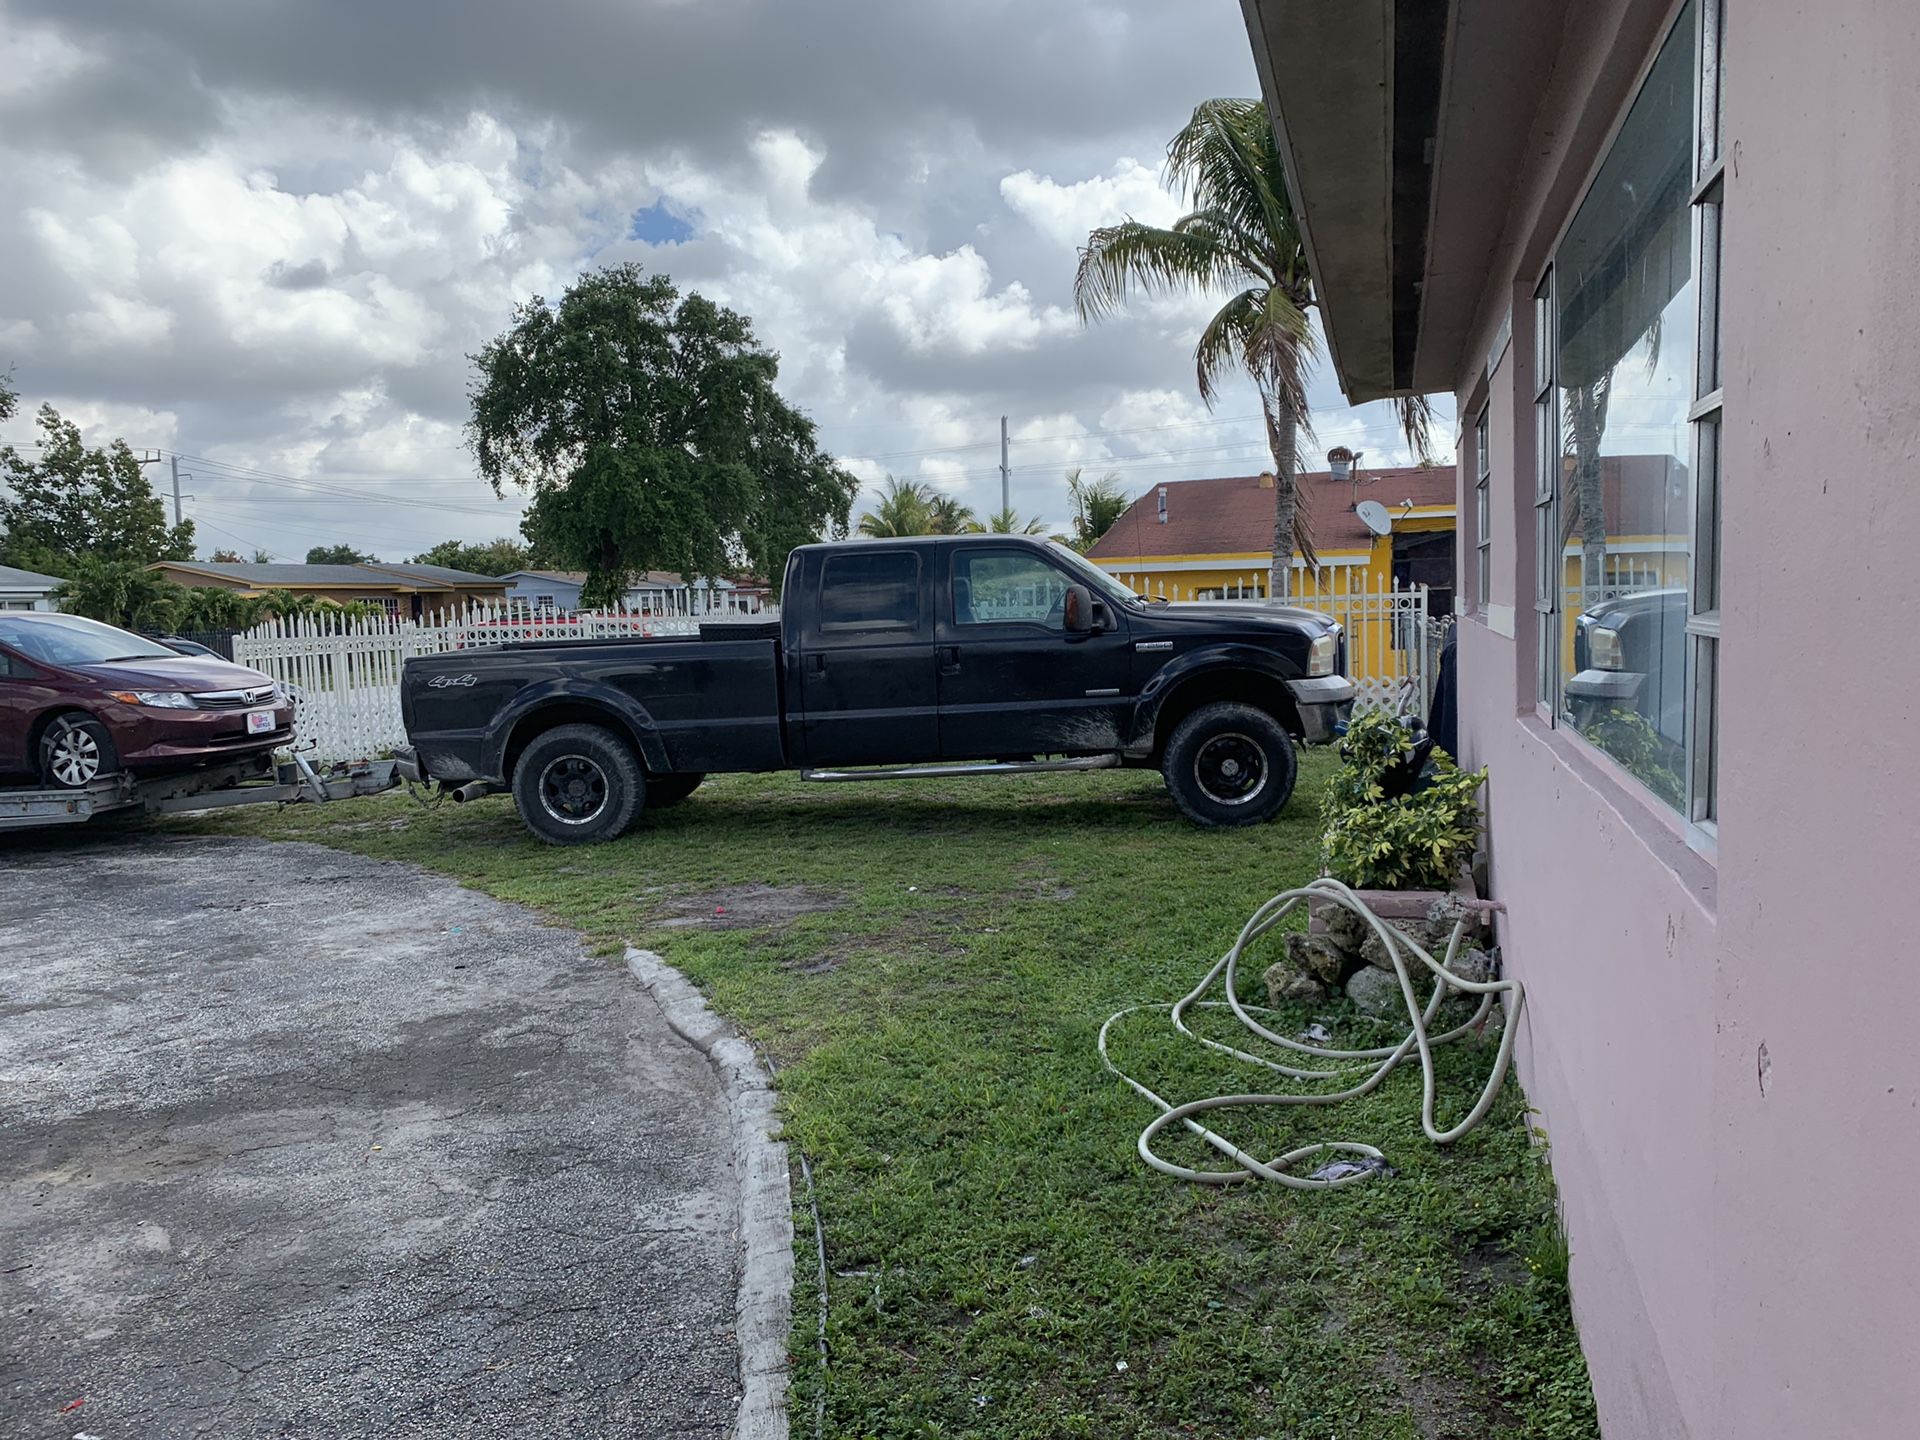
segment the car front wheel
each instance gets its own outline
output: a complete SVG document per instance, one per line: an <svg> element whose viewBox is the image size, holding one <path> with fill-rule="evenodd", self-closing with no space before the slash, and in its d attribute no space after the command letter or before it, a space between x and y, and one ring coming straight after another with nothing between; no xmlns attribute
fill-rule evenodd
<svg viewBox="0 0 1920 1440"><path fill-rule="evenodd" d="M625 738L597 725L561 725L536 737L520 755L511 783L516 807L525 825L536 837L551 844L574 844L614 839L632 826L644 805L645 781L637 758Z"/></svg>
<svg viewBox="0 0 1920 1440"><path fill-rule="evenodd" d="M1297 768L1294 748L1282 725L1268 712L1248 705L1222 702L1202 706L1179 723L1164 749L1162 775L1175 803L1189 819L1204 826L1234 826L1261 823L1280 813L1294 789Z"/></svg>
<svg viewBox="0 0 1920 1440"><path fill-rule="evenodd" d="M48 785L63 789L84 789L96 780L118 772L119 763L110 735L100 722L82 715L62 715L49 724L40 741L40 759L42 776Z"/></svg>

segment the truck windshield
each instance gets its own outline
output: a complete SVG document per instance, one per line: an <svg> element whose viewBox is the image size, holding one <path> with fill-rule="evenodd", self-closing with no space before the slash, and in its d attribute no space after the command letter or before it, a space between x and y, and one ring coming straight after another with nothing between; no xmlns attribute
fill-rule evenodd
<svg viewBox="0 0 1920 1440"><path fill-rule="evenodd" d="M44 614L28 618L0 619L0 641L32 658L54 665L79 665L152 658L179 658L179 653L117 628L77 616Z"/></svg>
<svg viewBox="0 0 1920 1440"><path fill-rule="evenodd" d="M1080 580L1096 593L1114 603L1138 609L1142 602L1137 595L1077 552L1057 541L1049 541L1049 548Z"/></svg>

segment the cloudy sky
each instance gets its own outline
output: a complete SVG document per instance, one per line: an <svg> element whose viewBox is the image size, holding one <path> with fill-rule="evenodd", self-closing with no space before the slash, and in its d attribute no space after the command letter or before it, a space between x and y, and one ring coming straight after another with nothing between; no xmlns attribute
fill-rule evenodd
<svg viewBox="0 0 1920 1440"><path fill-rule="evenodd" d="M1252 391L1229 392L1211 416L1194 397L1190 351L1205 302L1160 301L1088 330L1072 314L1075 248L1093 225L1128 215L1163 222L1179 212L1157 183L1164 145L1200 98L1257 93L1238 0L982 0L934 5L885 0L289 0L248 7L183 0L0 0L0 354L29 408L50 400L100 438L182 453L203 553L226 545L299 559L311 544L347 541L397 560L440 540L515 534L522 507L475 480L461 437L471 351L504 328L516 301L557 294L585 267L632 259L748 313L782 361L781 388L819 422L825 444L869 483L890 472L928 480L987 512L998 505L998 417L1011 417L1015 507L1064 522L1064 469L1115 470L1134 493L1158 481L1262 468ZM1406 458L1385 406L1346 411L1324 366L1314 388L1320 448L1343 441L1383 463ZM4 434L30 437L25 413Z"/></svg>

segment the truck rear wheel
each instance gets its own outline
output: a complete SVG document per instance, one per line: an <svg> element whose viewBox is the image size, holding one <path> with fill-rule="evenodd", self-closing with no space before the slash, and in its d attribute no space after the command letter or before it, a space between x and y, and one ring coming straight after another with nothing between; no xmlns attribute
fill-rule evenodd
<svg viewBox="0 0 1920 1440"><path fill-rule="evenodd" d="M1265 711L1249 705L1221 702L1202 706L1179 723L1165 747L1162 759L1163 780L1177 805L1190 820L1203 826L1234 826L1261 823L1280 813L1295 787L1297 768L1293 745L1281 724Z"/></svg>
<svg viewBox="0 0 1920 1440"><path fill-rule="evenodd" d="M644 803L645 783L637 757L624 738L603 727L587 724L560 725L536 737L521 754L511 782L515 803L524 824L539 839L555 845L608 841L627 831L637 819Z"/></svg>

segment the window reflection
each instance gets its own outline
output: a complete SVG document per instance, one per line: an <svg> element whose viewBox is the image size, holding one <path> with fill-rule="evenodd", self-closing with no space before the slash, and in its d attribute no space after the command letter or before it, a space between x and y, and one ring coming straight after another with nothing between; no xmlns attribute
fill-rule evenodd
<svg viewBox="0 0 1920 1440"><path fill-rule="evenodd" d="M1563 706L1569 722L1677 809L1683 802L1688 689L1686 643L1689 503L1687 415L1692 395L1694 302L1689 195L1694 151L1691 5L1676 24L1554 259L1560 444L1557 504L1564 631L1561 636Z"/></svg>

